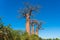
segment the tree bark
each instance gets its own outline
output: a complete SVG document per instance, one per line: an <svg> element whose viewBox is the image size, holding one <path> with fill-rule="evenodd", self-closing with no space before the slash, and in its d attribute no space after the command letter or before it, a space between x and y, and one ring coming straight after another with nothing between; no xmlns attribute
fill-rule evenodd
<svg viewBox="0 0 60 40"><path fill-rule="evenodd" d="M30 18L29 14L26 14L26 31L29 35L30 33Z"/></svg>
<svg viewBox="0 0 60 40"><path fill-rule="evenodd" d="M34 34L34 25L32 25L32 34Z"/></svg>
<svg viewBox="0 0 60 40"><path fill-rule="evenodd" d="M36 35L38 35L38 28L36 28Z"/></svg>

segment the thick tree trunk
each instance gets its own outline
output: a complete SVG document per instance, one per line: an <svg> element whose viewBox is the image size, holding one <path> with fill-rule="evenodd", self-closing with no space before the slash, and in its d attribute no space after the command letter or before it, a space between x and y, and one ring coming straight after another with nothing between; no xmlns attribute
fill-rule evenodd
<svg viewBox="0 0 60 40"><path fill-rule="evenodd" d="M36 28L36 35L38 35L38 28Z"/></svg>
<svg viewBox="0 0 60 40"><path fill-rule="evenodd" d="M30 33L30 21L29 14L26 14L26 31L29 35Z"/></svg>

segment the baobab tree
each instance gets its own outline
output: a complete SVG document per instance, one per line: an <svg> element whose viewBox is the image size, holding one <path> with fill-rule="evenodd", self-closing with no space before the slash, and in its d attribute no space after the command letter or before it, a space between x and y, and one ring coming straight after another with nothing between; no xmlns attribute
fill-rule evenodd
<svg viewBox="0 0 60 40"><path fill-rule="evenodd" d="M42 29L41 28L42 22L41 22L37 24L36 31L36 35L38 35L38 31Z"/></svg>
<svg viewBox="0 0 60 40"><path fill-rule="evenodd" d="M33 19L30 23L32 27L32 33L30 34L34 34L34 27L35 23Z"/></svg>
<svg viewBox="0 0 60 40"><path fill-rule="evenodd" d="M37 6L31 6L31 5L27 3L25 4L26 6L27 7L22 10L19 10L20 14L23 14L19 17L23 16L22 17L26 18L26 31L29 35L30 33L30 21L32 14L32 12L37 10L39 7Z"/></svg>
<svg viewBox="0 0 60 40"><path fill-rule="evenodd" d="M38 23L40 22L36 20L32 20L31 22L32 28L32 33L30 34L34 34L38 35L39 28L40 30L41 28L42 22ZM37 25L36 30L35 28L36 32L36 34L34 31L34 25Z"/></svg>
<svg viewBox="0 0 60 40"><path fill-rule="evenodd" d="M37 25L38 24L37 20L31 20L31 23L30 23L32 27L32 33L30 34L34 34L35 33L34 30L34 25Z"/></svg>

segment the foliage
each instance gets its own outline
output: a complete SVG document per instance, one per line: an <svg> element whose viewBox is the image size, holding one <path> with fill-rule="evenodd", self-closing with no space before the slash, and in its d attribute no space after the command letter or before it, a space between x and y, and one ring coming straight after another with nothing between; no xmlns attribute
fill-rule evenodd
<svg viewBox="0 0 60 40"><path fill-rule="evenodd" d="M16 30L12 29L10 24L6 26L3 25L3 23L0 23L0 40L60 40L60 39L56 38L57 39L43 39L40 37L34 34L30 35L26 32L20 30Z"/></svg>
<svg viewBox="0 0 60 40"><path fill-rule="evenodd" d="M27 32L24 32L19 30L15 30L11 28L11 25L10 24L6 26L3 25L3 27L0 29L0 32L2 31L4 33L4 32L7 33L7 36L8 36L8 40L39 40L39 37L37 35L29 35ZM4 36L5 38L2 38L7 40L6 36ZM0 25L1 27L2 25ZM2 30L1 30L2 29ZM6 31L5 30L6 30ZM6 34L5 35L6 35ZM2 35L3 36L3 35Z"/></svg>

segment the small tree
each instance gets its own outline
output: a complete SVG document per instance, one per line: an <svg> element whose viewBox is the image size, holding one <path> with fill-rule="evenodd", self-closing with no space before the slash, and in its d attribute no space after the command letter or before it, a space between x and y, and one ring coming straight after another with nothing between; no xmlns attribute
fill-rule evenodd
<svg viewBox="0 0 60 40"><path fill-rule="evenodd" d="M56 40L59 40L57 37Z"/></svg>

